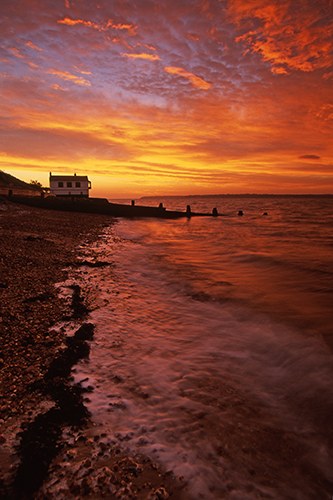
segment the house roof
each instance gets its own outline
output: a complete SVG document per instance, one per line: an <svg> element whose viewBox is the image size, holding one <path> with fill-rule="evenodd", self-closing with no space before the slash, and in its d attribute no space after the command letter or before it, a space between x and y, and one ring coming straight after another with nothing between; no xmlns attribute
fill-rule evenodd
<svg viewBox="0 0 333 500"><path fill-rule="evenodd" d="M87 176L71 175L54 175L50 174L50 181L88 181L88 177Z"/></svg>
<svg viewBox="0 0 333 500"><path fill-rule="evenodd" d="M24 189L34 190L40 192L43 190L38 186L31 184L25 182L20 180L15 177L0 170L0 186L3 187L13 188L14 187Z"/></svg>

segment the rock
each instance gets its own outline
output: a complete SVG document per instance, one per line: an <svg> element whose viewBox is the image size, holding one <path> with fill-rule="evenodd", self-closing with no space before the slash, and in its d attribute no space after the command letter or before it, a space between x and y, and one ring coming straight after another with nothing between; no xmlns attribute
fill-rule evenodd
<svg viewBox="0 0 333 500"><path fill-rule="evenodd" d="M40 301L45 301L51 299L53 296L53 294L47 293L40 293L40 294L30 297L29 297L22 302L27 303L32 303Z"/></svg>
<svg viewBox="0 0 333 500"><path fill-rule="evenodd" d="M77 451L73 449L71 449L67 451L66 455L67 459L69 459L70 460L75 458L77 454Z"/></svg>
<svg viewBox="0 0 333 500"><path fill-rule="evenodd" d="M83 323L79 329L75 332L74 338L78 340L92 340L94 335L94 333L95 325L91 323Z"/></svg>
<svg viewBox="0 0 333 500"><path fill-rule="evenodd" d="M72 288L73 292L72 301L73 317L76 318L80 318L85 316L88 314L88 310L85 304L81 295L81 289L79 285L73 285L69 288Z"/></svg>
<svg viewBox="0 0 333 500"><path fill-rule="evenodd" d="M37 236L30 235L23 239L26 241L43 241L44 239L44 238Z"/></svg>
<svg viewBox="0 0 333 500"><path fill-rule="evenodd" d="M112 266L112 263L104 261L93 261L81 260L83 261L78 261L77 265L79 266L83 266L95 268L99 268L103 267Z"/></svg>
<svg viewBox="0 0 333 500"><path fill-rule="evenodd" d="M168 499L170 495L169 494L166 489L162 486L161 486L150 493L147 498L150 500L159 500Z"/></svg>

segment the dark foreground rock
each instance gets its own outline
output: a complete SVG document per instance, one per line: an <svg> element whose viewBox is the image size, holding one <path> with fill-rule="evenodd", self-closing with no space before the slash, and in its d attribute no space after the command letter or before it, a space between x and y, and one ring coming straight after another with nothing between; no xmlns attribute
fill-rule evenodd
<svg viewBox="0 0 333 500"><path fill-rule="evenodd" d="M73 367L79 360L89 355L89 346L83 337L93 338L93 325L84 323L74 335L66 340L67 348L54 359L42 380L34 384L34 388L39 390L54 401L55 406L46 412L38 415L32 422L22 426L22 430L19 434L20 441L17 449L20 462L12 485L7 488L7 495L21 498L30 497L38 490L46 479L51 462L57 455L62 445L62 431L65 426L82 426L89 417L88 411L84 405L82 394L84 390L78 385L71 385L70 374Z"/></svg>

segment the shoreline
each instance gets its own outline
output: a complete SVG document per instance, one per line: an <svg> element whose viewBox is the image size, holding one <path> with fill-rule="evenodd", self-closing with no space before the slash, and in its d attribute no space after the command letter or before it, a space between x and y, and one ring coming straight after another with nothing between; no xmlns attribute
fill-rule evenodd
<svg viewBox="0 0 333 500"><path fill-rule="evenodd" d="M73 269L82 264L77 259L80 246L96 241L105 226L112 224L112 217L104 215L58 212L16 205L5 200L0 200L0 294L1 298L0 325L2 352L0 359L1 373L0 434L0 492L3 498L49 497L66 498L89 494L97 498L112 491L116 498L135 493L137 498L168 498L172 492L181 489L170 476L143 456L141 463L117 449L107 449L102 436L85 437L83 429L89 422L89 415L84 405L84 389L78 384L72 384L71 369L81 358L89 356L89 342L93 335L94 326L89 323L88 313L89 307L78 285L72 285L71 303L60 297L54 285L66 280ZM71 336L54 327L62 322L75 320L75 334ZM69 460L71 464L70 470L62 465Z"/></svg>
<svg viewBox="0 0 333 500"><path fill-rule="evenodd" d="M85 239L88 244L98 237L103 225L111 223L111 217L88 214L76 214L60 213L33 208L23 207L5 201L0 203L0 277L2 344L3 353L1 358L3 391L0 411L10 416L19 415L23 408L18 404L19 400L31 395L25 390L27 385L46 371L50 360L63 341L63 335L47 330L71 313L64 301L59 297L54 285L65 280L70 266L75 265L77 248Z"/></svg>
<svg viewBox="0 0 333 500"><path fill-rule="evenodd" d="M76 250L83 240L89 243L98 237L103 225L111 223L111 218L106 216L59 213L32 208L18 206L6 200L0 200L0 287L1 305L0 314L1 356L0 361L1 371L0 438L1 442L0 467L0 485L5 491L15 475L15 468L19 463L17 448L19 444L18 434L23 426L29 425L40 414L52 405L52 400L38 388L38 384L47 373L53 360L62 352L65 336L62 332L51 329L54 325L73 313L67 303L57 295L55 284L66 279L69 267L76 259Z"/></svg>
<svg viewBox="0 0 333 500"><path fill-rule="evenodd" d="M161 466L157 455L151 459L142 455L144 447L131 451L125 436L117 435L114 428L92 419L87 410L89 398L93 401L94 393L90 376L94 362L88 363L90 342L95 333L90 314L95 308L95 292L100 290L90 277L101 272L98 268L105 267L106 275L117 265L118 240L112 236L108 242L107 253L103 250L103 235L114 219L104 215L57 212L19 206L0 199L0 327L2 388L0 431L0 496L5 499L44 498L73 499L88 496L92 498L182 499L195 498L186 478L179 477L168 464ZM332 492L331 473L326 472L324 449L319 444L332 439L328 425L317 433L319 441L302 440L302 435L277 417L252 394L222 380L198 377L198 391L188 394L189 403L204 405L199 421L195 421L209 442L213 444L217 459L226 461L221 469L222 485L218 486L227 498L237 495L238 486L251 497L265 498L265 492L287 497L306 498L328 497ZM115 298L116 288L124 285L123 274L116 274L110 285L110 329L98 330L100 323L96 320L98 335L94 349L103 341L104 331L113 337L117 336L117 313L126 319L126 311L134 311L130 304L124 310ZM210 416L210 408L226 412L226 420ZM118 371L116 367L102 375L109 392L108 379ZM200 395L203 385L209 388L212 398ZM138 363L138 352L131 361ZM80 372L79 360L86 369Z"/></svg>

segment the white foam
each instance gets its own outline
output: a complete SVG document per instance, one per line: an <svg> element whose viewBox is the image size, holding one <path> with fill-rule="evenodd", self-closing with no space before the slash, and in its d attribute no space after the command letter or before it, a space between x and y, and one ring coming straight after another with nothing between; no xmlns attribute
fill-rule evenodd
<svg viewBox="0 0 333 500"><path fill-rule="evenodd" d="M246 422L237 407L244 397L259 403L271 418L270 425L281 432L293 430L296 440L309 451L309 459L328 479L333 480L333 464L327 444L320 434L320 426L327 425L331 414L333 398L332 378L333 374L332 356L318 338L307 336L236 304L197 301L185 294L183 285L167 278L141 245L119 241L112 249L115 268L94 270L88 276L91 284L99 288L98 308L91 315L96 327L96 340L92 347L90 362L80 366L77 379L87 376L95 389L90 398L89 408L96 422L104 427L110 435L124 446L148 455L164 464L166 468L187 480L189 494L196 498L255 498L260 492L274 495L274 491L260 483L250 484L242 469L225 453L217 453L220 436L224 429L235 425L235 418L240 419L239 427L251 426L251 415ZM99 244L98 252L108 252L108 245ZM226 398L226 390L230 390L230 399ZM102 306L104 299L111 303Z"/></svg>

